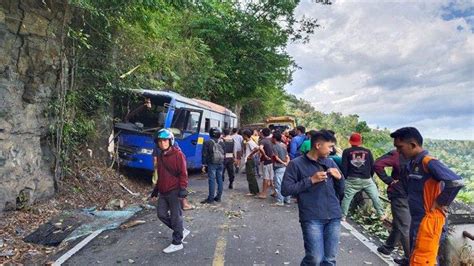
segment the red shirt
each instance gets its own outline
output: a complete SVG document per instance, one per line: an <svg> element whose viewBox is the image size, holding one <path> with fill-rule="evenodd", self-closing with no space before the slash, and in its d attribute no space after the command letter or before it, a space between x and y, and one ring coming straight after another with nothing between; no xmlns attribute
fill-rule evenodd
<svg viewBox="0 0 474 266"><path fill-rule="evenodd" d="M157 156L157 164L158 180L156 186L160 193L166 193L176 189L185 189L188 184L188 178L186 160L184 155L179 149L175 147L171 147L168 151L164 152Z"/></svg>

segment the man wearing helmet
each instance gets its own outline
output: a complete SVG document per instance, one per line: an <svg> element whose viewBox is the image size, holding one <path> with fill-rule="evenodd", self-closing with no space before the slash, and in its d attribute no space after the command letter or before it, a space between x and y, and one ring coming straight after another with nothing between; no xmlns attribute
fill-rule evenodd
<svg viewBox="0 0 474 266"><path fill-rule="evenodd" d="M202 161L203 167L207 166L208 177L209 181L209 193L207 198L200 203L204 204L211 204L215 202L220 202L223 190L223 181L222 176L224 164L224 147L222 141L220 141L221 131L218 127L214 127L209 130L210 140L206 141L203 145L202 156ZM216 181L218 187L216 195L215 193L215 185Z"/></svg>
<svg viewBox="0 0 474 266"><path fill-rule="evenodd" d="M159 195L157 207L157 214L159 219L168 227L173 230L172 239L172 243L162 252L171 253L183 249L182 241L189 235L190 231L184 228L182 212L180 199L185 198L187 193L188 177L185 156L179 149L174 146L174 135L168 129L162 129L154 134L155 143L161 152L155 158L157 162L156 167L159 178L150 198L155 198Z"/></svg>

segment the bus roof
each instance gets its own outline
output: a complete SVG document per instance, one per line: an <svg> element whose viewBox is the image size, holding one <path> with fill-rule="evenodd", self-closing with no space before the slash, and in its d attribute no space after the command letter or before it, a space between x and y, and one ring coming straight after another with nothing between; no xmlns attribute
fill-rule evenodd
<svg viewBox="0 0 474 266"><path fill-rule="evenodd" d="M214 112L219 113L233 117L238 117L232 111L228 109L223 106L207 101L199 99L193 99L185 97L175 92L169 91L161 91L145 89L133 89L131 90L143 94L150 94L156 96L163 96L176 99L176 101L187 104Z"/></svg>

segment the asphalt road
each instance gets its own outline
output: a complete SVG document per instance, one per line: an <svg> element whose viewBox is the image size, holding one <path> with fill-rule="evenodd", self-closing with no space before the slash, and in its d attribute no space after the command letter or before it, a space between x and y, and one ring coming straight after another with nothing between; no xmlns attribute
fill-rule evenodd
<svg viewBox="0 0 474 266"><path fill-rule="evenodd" d="M293 204L286 207L277 207L271 206L272 198L262 200L245 196L248 190L245 175L238 175L234 190L228 190L226 182L222 203L211 205L202 205L198 203L207 196L207 180L195 174L190 181L190 186L195 192L188 197L197 208L193 210L185 212L185 226L191 231L191 235L186 239L185 248L172 254L166 254L161 251L171 242L171 231L158 220L154 210L145 210L135 218L145 220L145 224L123 230L121 229L103 232L67 261L64 265L87 265L100 264L104 265L127 264L156 265L299 265L304 253L302 234L298 220L297 205ZM338 265L386 265L388 264L372 251L349 231L343 227L341 234L340 249L337 259Z"/></svg>

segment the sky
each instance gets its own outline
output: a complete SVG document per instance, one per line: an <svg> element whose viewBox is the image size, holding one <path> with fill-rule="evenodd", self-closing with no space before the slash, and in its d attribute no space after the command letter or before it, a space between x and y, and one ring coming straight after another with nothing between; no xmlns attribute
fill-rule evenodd
<svg viewBox="0 0 474 266"><path fill-rule="evenodd" d="M350 1L334 0L332 5L324 6L309 0L302 0L296 10L296 17L304 16L318 19L320 26L311 37L309 43L291 43L286 49L300 67L294 74L292 83L286 86L287 91L310 102L316 109L327 113L338 112L345 114L357 114L372 127L386 128L393 130L405 126L416 126L424 137L436 139L465 139L474 140L474 1L441 1L436 0L418 1L388 1L380 0Z"/></svg>

